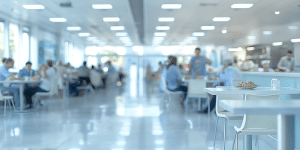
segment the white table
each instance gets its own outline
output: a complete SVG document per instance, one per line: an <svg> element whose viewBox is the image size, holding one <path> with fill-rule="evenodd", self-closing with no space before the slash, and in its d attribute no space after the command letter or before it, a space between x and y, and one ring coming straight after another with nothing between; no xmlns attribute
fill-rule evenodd
<svg viewBox="0 0 300 150"><path fill-rule="evenodd" d="M248 94L261 95L272 95L291 94L289 95L296 94L300 94L300 90L299 89L289 88L282 88L278 90L272 90L272 88L270 87L258 87L254 89L244 89L233 87L228 87L224 88L205 88L204 91L212 95L244 95ZM245 135L244 138L244 150L251 150L252 148L252 136L250 135Z"/></svg>
<svg viewBox="0 0 300 150"><path fill-rule="evenodd" d="M16 111L19 112L24 112L24 94L23 96L24 90L24 85L27 84L34 84L39 83L42 81L32 80L27 81L23 80L11 80L9 81L0 81L1 84L5 83L14 84L18 84L19 86L20 103L20 111Z"/></svg>
<svg viewBox="0 0 300 150"><path fill-rule="evenodd" d="M300 114L300 100L295 100L267 101L243 101L225 100L221 100L219 103L220 106L225 109L233 113L234 114L247 114L262 115L277 114L278 116L277 125L278 131L277 129L278 141L278 150L294 150L295 146L295 138L294 115L299 114Z"/></svg>

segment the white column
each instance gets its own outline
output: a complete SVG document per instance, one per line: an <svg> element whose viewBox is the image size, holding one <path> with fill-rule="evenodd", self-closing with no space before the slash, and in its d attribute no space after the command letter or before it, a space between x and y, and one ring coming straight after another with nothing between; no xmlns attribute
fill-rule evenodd
<svg viewBox="0 0 300 150"><path fill-rule="evenodd" d="M37 26L33 26L31 29L30 42L30 60L32 63L32 68L36 70L37 68L38 70L38 64L39 66L38 61L38 34L39 30Z"/></svg>
<svg viewBox="0 0 300 150"><path fill-rule="evenodd" d="M19 25L19 45L17 51L17 55L19 56L17 56L19 61L18 62L18 67L20 67L16 69L22 69L25 65L23 60L28 58L22 58L24 57L23 53L24 55L23 48L23 25Z"/></svg>
<svg viewBox="0 0 300 150"><path fill-rule="evenodd" d="M8 58L9 56L9 22L6 20L5 20L4 24L4 28L3 43L4 41L3 45L4 47L3 56L4 58Z"/></svg>
<svg viewBox="0 0 300 150"><path fill-rule="evenodd" d="M294 43L294 51L295 65L294 71L296 72L300 72L300 43Z"/></svg>

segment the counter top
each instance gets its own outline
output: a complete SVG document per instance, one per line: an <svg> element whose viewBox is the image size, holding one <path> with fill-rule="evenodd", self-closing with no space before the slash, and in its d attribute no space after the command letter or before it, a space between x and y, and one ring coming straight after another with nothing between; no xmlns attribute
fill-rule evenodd
<svg viewBox="0 0 300 150"><path fill-rule="evenodd" d="M265 76L270 76L285 77L300 77L300 73L290 73L274 72L241 72L242 75L250 75Z"/></svg>

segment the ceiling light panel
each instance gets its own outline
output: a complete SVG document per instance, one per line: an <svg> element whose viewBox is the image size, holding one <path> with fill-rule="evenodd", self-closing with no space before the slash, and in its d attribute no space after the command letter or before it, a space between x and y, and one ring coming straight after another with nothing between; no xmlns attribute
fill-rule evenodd
<svg viewBox="0 0 300 150"><path fill-rule="evenodd" d="M175 18L173 17L162 17L158 18L158 21L161 22L174 22L175 20Z"/></svg>
<svg viewBox="0 0 300 150"><path fill-rule="evenodd" d="M201 26L201 30L214 30L215 28L215 26Z"/></svg>
<svg viewBox="0 0 300 150"><path fill-rule="evenodd" d="M23 5L23 8L28 9L44 9L46 8L42 5Z"/></svg>
<svg viewBox="0 0 300 150"><path fill-rule="evenodd" d="M240 51L244 50L240 47L238 48L229 48L228 51Z"/></svg>
<svg viewBox="0 0 300 150"><path fill-rule="evenodd" d="M225 30L222 30L222 33L225 34L227 33L227 30L223 29Z"/></svg>
<svg viewBox="0 0 300 150"><path fill-rule="evenodd" d="M297 30L298 28L298 26L288 26L288 29L293 30Z"/></svg>
<svg viewBox="0 0 300 150"><path fill-rule="evenodd" d="M194 36L205 36L205 33L203 32L195 32L191 34Z"/></svg>
<svg viewBox="0 0 300 150"><path fill-rule="evenodd" d="M291 39L291 42L296 43L296 42L300 42L300 38L296 39Z"/></svg>
<svg viewBox="0 0 300 150"><path fill-rule="evenodd" d="M215 22L226 22L230 20L230 17L214 17L213 20Z"/></svg>
<svg viewBox="0 0 300 150"><path fill-rule="evenodd" d="M90 35L90 33L78 33L78 36L83 37L91 36Z"/></svg>
<svg viewBox="0 0 300 150"><path fill-rule="evenodd" d="M247 4L235 4L231 5L231 8L236 8L241 9L250 8L254 5L251 3Z"/></svg>
<svg viewBox="0 0 300 150"><path fill-rule="evenodd" d="M113 30L125 30L125 27L123 26L111 26L110 29Z"/></svg>
<svg viewBox="0 0 300 150"><path fill-rule="evenodd" d="M274 46L279 46L283 44L283 42L275 42L271 44Z"/></svg>
<svg viewBox="0 0 300 150"><path fill-rule="evenodd" d="M278 15L280 14L280 11L276 11L275 14Z"/></svg>
<svg viewBox="0 0 300 150"><path fill-rule="evenodd" d="M103 18L103 21L106 22L119 22L120 20L120 18L116 17L107 17Z"/></svg>
<svg viewBox="0 0 300 150"><path fill-rule="evenodd" d="M156 32L155 31L154 36L159 36L159 37L163 36L167 36L167 33L165 32Z"/></svg>
<svg viewBox="0 0 300 150"><path fill-rule="evenodd" d="M182 5L183 4L164 4L160 7L163 9L181 9Z"/></svg>
<svg viewBox="0 0 300 150"><path fill-rule="evenodd" d="M157 25L156 30L170 30L170 26L158 26Z"/></svg>
<svg viewBox="0 0 300 150"><path fill-rule="evenodd" d="M48 19L52 22L67 22L67 19L65 18L50 18Z"/></svg>
<svg viewBox="0 0 300 150"><path fill-rule="evenodd" d="M112 9L113 8L111 4L94 4L92 5L93 9Z"/></svg>
<svg viewBox="0 0 300 150"><path fill-rule="evenodd" d="M272 33L272 31L263 31L263 34L266 35L271 35Z"/></svg>
<svg viewBox="0 0 300 150"><path fill-rule="evenodd" d="M122 36L120 37L127 36L128 36L128 33L126 32L118 32L117 31L116 36Z"/></svg>
<svg viewBox="0 0 300 150"><path fill-rule="evenodd" d="M75 27L67 27L66 29L70 31L80 31L81 29L81 27L77 27L73 26Z"/></svg>

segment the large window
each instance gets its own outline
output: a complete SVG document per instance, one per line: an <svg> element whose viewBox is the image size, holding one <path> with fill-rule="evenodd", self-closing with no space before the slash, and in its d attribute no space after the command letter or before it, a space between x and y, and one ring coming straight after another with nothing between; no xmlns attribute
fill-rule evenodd
<svg viewBox="0 0 300 150"><path fill-rule="evenodd" d="M4 30L4 23L2 22L0 22L0 59L2 63L3 54L4 46L3 44L4 40L3 42L4 38L3 40Z"/></svg>
<svg viewBox="0 0 300 150"><path fill-rule="evenodd" d="M21 66L20 66L21 68L25 66L25 64L29 59L29 34L26 32L24 32L23 35L23 45L22 56L20 57L21 61Z"/></svg>
<svg viewBox="0 0 300 150"><path fill-rule="evenodd" d="M14 24L10 24L9 27L9 57L14 59L15 63L15 68L19 69L17 68L19 67L18 64L19 64L18 53L19 36L19 30L18 25Z"/></svg>

